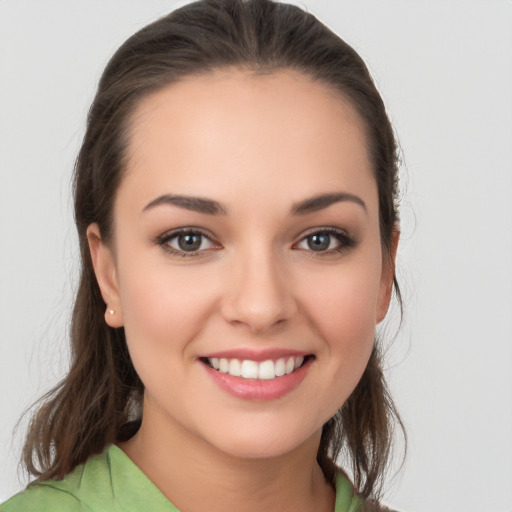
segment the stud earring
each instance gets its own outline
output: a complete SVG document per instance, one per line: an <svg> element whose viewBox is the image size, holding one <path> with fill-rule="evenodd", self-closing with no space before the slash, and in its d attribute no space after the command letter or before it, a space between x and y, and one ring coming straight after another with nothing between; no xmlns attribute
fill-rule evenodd
<svg viewBox="0 0 512 512"><path fill-rule="evenodd" d="M108 313L111 315L114 315L115 314L115 310L113 309L108 309Z"/></svg>

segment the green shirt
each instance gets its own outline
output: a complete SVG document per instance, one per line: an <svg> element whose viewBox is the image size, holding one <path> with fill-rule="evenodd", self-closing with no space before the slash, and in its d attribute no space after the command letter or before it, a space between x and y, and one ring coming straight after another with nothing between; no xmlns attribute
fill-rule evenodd
<svg viewBox="0 0 512 512"><path fill-rule="evenodd" d="M180 512L119 447L111 445L102 453L92 457L84 464L78 466L62 480L51 480L32 484L24 491L12 497L0 507L0 512L141 512L145 511L158 512ZM344 476L338 474L336 482L336 499L335 512L357 512L361 504L360 498L356 497L350 484Z"/></svg>

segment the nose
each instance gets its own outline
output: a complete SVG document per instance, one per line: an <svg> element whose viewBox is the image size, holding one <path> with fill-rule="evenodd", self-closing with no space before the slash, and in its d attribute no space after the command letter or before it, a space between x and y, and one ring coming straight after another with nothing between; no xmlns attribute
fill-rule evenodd
<svg viewBox="0 0 512 512"><path fill-rule="evenodd" d="M230 269L229 283L222 304L222 313L225 320L232 324L245 325L251 332L256 334L266 332L276 326L284 323L294 317L297 311L297 304L293 294L292 279L271 251L265 252L253 250L235 262Z"/></svg>

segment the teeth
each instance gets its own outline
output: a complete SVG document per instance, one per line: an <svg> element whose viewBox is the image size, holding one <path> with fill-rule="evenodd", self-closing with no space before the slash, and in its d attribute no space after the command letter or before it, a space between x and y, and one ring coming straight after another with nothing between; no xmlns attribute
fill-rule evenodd
<svg viewBox="0 0 512 512"><path fill-rule="evenodd" d="M219 361L219 371L222 373L228 373L229 371L229 362L227 359L223 358L222 357Z"/></svg>
<svg viewBox="0 0 512 512"><path fill-rule="evenodd" d="M284 358L280 358L282 359L278 359L275 364L275 375L278 377L285 375L286 371L285 373L285 362Z"/></svg>
<svg viewBox="0 0 512 512"><path fill-rule="evenodd" d="M286 375L290 374L301 366L304 361L304 357L300 356L291 356L287 358L281 358L275 361L271 360L267 360L260 363L250 360L244 360L221 358L209 358L208 361L212 367L222 373L227 373L233 376L251 379L269 380Z"/></svg>
<svg viewBox="0 0 512 512"><path fill-rule="evenodd" d="M228 373L233 376L240 376L241 374L241 365L240 361L236 359L231 359L229 365L229 371Z"/></svg>
<svg viewBox="0 0 512 512"><path fill-rule="evenodd" d="M275 378L275 366L273 361L272 360L268 360L259 364L258 377L259 379L264 380L269 380Z"/></svg>
<svg viewBox="0 0 512 512"><path fill-rule="evenodd" d="M241 375L243 378L250 379L248 378L256 379L258 376L258 363L254 361L248 360L243 360L241 366Z"/></svg>

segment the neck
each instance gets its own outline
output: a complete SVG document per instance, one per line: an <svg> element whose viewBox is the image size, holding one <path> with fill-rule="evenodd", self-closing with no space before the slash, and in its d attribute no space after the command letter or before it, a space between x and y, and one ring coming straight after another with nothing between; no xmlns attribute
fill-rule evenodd
<svg viewBox="0 0 512 512"><path fill-rule="evenodd" d="M299 446L284 454L266 458L244 458L223 452L189 432L172 425L166 425L166 429L154 428L151 423L143 422L140 429L134 437L120 446L148 477L178 509L188 512L198 512L206 510L213 512L227 512L244 510L244 512L280 512L285 509L300 512L332 512L334 508L335 492L325 480L322 471L316 461L316 455L320 439L320 432L316 433Z"/></svg>

